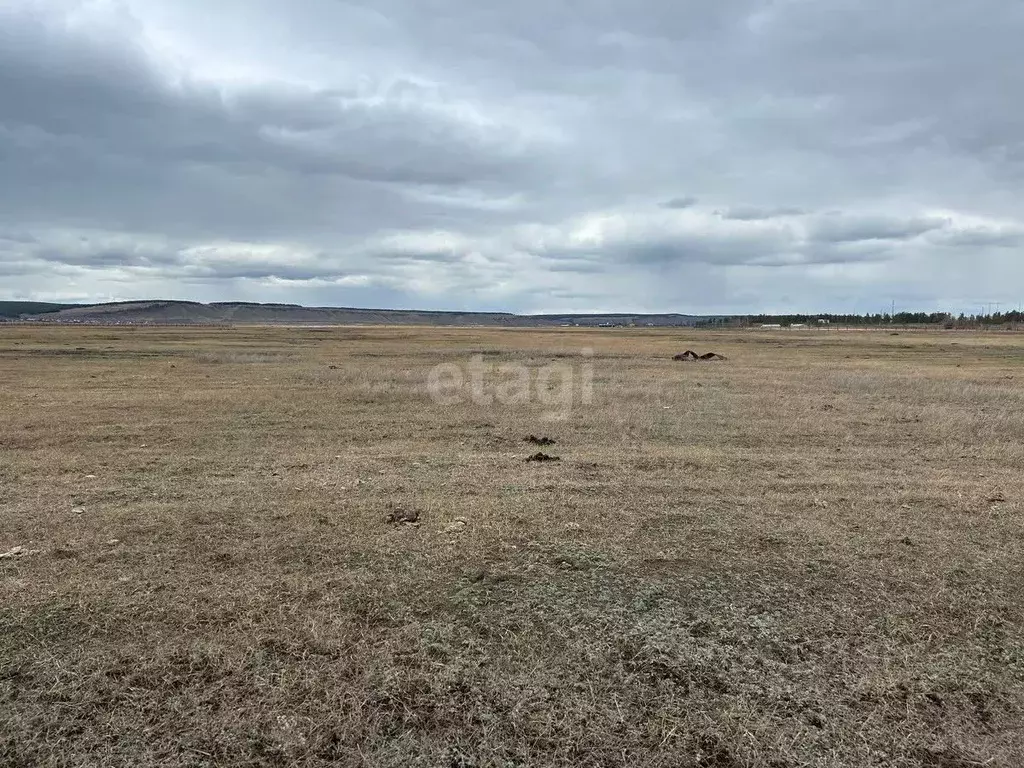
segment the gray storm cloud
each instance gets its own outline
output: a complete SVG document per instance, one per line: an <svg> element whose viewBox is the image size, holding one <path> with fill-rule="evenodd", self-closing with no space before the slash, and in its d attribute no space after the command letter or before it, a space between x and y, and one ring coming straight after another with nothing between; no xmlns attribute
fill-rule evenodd
<svg viewBox="0 0 1024 768"><path fill-rule="evenodd" d="M1018 302L1024 276L1024 110L1012 95L1024 91L1024 11L1012 0L936 6L923 0L817 3L732 0L716 3L609 0L589 9L531 0L510 4L464 0L359 2L240 0L11 0L0 7L0 298L99 300L148 297L552 311L620 310L705 312L807 309L874 311L894 300L918 308L970 309L985 301Z"/></svg>

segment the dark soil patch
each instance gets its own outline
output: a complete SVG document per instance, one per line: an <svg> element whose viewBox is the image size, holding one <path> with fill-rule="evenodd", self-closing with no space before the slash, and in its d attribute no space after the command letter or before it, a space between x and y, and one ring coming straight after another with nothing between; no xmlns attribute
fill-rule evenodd
<svg viewBox="0 0 1024 768"><path fill-rule="evenodd" d="M395 525L403 525L416 524L419 522L421 514L419 510L400 508L396 508L389 513L387 519L388 522Z"/></svg>
<svg viewBox="0 0 1024 768"><path fill-rule="evenodd" d="M556 441L549 437L543 436L539 437L532 434L525 438L524 437L525 442L541 446L547 446L554 445Z"/></svg>
<svg viewBox="0 0 1024 768"><path fill-rule="evenodd" d="M551 456L542 452L538 452L526 458L526 462L546 462L561 461L560 457Z"/></svg>
<svg viewBox="0 0 1024 768"><path fill-rule="evenodd" d="M681 361L723 361L728 359L724 356L714 352L710 352L700 355L691 350L687 350L682 353L675 355L672 360Z"/></svg>

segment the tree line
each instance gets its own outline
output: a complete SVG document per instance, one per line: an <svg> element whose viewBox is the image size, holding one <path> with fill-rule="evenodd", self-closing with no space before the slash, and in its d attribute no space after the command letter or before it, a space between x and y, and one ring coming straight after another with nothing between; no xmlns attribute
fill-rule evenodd
<svg viewBox="0 0 1024 768"><path fill-rule="evenodd" d="M1024 312L1015 310L1008 312L980 313L975 314L940 312L911 312L852 314L821 313L817 314L765 314L720 316L702 321L697 324L706 327L776 325L786 327L794 325L818 325L831 324L851 326L919 325L952 328L965 327L996 327L1024 323Z"/></svg>

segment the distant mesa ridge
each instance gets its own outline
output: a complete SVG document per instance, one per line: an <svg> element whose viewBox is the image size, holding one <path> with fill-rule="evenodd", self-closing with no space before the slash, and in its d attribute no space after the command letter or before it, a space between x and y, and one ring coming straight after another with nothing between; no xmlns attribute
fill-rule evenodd
<svg viewBox="0 0 1024 768"><path fill-rule="evenodd" d="M240 302L221 302L205 303L171 300L141 300L87 305L33 302L0 301L0 322L36 322L62 324L125 325L201 325L264 324L297 325L399 324L416 325L461 325L527 327L545 327L572 326L597 327L626 326L685 327L697 325L705 316L677 314L635 314L629 313L524 315L501 312L475 312L337 307L308 307L292 304Z"/></svg>

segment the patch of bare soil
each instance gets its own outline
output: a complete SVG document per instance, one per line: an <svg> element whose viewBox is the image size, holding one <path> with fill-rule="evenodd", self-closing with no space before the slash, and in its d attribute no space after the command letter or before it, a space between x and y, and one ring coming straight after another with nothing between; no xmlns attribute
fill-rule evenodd
<svg viewBox="0 0 1024 768"><path fill-rule="evenodd" d="M675 355L672 360L681 361L723 361L728 359L719 353L711 352L699 355L695 352L691 350L687 350L682 353Z"/></svg>
<svg viewBox="0 0 1024 768"><path fill-rule="evenodd" d="M526 458L526 462L548 462L561 461L560 457L552 456L542 452L538 452Z"/></svg>
<svg viewBox="0 0 1024 768"><path fill-rule="evenodd" d="M419 510L402 508L401 507L392 510L388 515L387 520L390 523L396 525L403 525L418 524L421 514Z"/></svg>
<svg viewBox="0 0 1024 768"><path fill-rule="evenodd" d="M554 445L556 441L549 437L545 436L539 437L532 434L523 439L524 441L535 445L546 446Z"/></svg>

